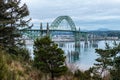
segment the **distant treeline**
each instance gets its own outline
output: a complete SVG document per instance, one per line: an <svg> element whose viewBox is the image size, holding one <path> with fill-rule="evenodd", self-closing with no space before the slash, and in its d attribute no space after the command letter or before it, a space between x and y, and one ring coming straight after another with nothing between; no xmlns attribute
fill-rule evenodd
<svg viewBox="0 0 120 80"><path fill-rule="evenodd" d="M114 31L88 31L88 33L93 34L100 36L107 37L105 36L110 37L116 37L120 38L120 31L118 31L120 30L116 31L112 30Z"/></svg>

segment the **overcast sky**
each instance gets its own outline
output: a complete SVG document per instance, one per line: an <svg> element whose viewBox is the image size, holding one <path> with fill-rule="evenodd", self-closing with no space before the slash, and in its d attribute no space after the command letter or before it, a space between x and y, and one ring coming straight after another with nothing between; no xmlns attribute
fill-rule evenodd
<svg viewBox="0 0 120 80"><path fill-rule="evenodd" d="M95 30L101 28L106 28L114 30L120 30L120 0L21 0L27 4L30 12L30 16L32 19L32 23L34 23L34 26L38 26L39 27L40 22L46 23L47 22L51 23L56 18L59 16L63 15L67 15L71 17L75 23L77 27L80 27L81 29L90 30Z"/></svg>

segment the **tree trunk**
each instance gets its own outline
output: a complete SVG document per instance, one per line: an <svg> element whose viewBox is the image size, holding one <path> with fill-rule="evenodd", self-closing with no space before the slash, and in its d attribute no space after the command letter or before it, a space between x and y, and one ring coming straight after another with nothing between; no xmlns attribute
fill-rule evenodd
<svg viewBox="0 0 120 80"><path fill-rule="evenodd" d="M54 75L52 71L51 74L51 79L54 80Z"/></svg>

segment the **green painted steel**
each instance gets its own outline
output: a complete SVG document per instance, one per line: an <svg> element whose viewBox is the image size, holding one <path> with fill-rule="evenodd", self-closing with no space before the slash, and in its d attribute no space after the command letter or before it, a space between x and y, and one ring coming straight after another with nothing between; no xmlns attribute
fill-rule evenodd
<svg viewBox="0 0 120 80"><path fill-rule="evenodd" d="M81 36L80 31L77 31L76 28L74 21L70 18L72 17L66 16L60 16L56 18L52 23L50 27L50 29L55 29L59 27L60 23L64 20L66 20L68 23L71 29L71 31L75 31L73 33L75 41L75 46L79 46L80 44L80 34Z"/></svg>
<svg viewBox="0 0 120 80"><path fill-rule="evenodd" d="M60 16L58 17L52 22L50 26L49 25L47 22L47 29L45 30L42 29L42 24L40 24L40 29L35 30L31 29L30 30L20 31L25 35L26 35L31 39L36 39L38 37L42 37L43 34L46 33L46 35L52 36L52 32L57 31L64 32L64 31L68 32L72 32L74 36L75 41L75 45L78 46L79 46L81 36L84 36L86 42L87 40L87 33L85 32L80 32L80 30L76 30L76 28L75 24L72 19L68 16ZM69 25L71 30L67 30L66 26L64 26L66 30L60 30L56 29L59 28L61 23L62 23L63 20L66 20L68 24Z"/></svg>
<svg viewBox="0 0 120 80"><path fill-rule="evenodd" d="M54 29L58 28L60 23L64 20L66 20L70 26L72 31L76 31L76 27L72 19L68 16L60 16L58 17L54 20L49 28L52 30L52 29L56 30Z"/></svg>

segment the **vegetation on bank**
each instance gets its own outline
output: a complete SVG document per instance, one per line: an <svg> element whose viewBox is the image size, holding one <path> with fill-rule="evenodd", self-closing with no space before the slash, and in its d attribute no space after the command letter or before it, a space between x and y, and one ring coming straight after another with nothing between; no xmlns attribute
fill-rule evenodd
<svg viewBox="0 0 120 80"><path fill-rule="evenodd" d="M0 46L0 79L3 80L120 80L120 52L120 44L116 44L115 42L113 47L109 46L106 42L106 48L104 49L96 49L96 51L99 55L100 56L96 59L97 63L95 63L95 66L94 66L88 70L84 71L82 71L78 69L77 68L75 72L71 72L71 69L69 69L65 68L64 61L65 57L63 55L63 51L60 50L60 52L56 45L50 45L51 43L51 39L50 41L49 37L44 37L40 39L36 39L34 46L36 46L34 49L35 58L33 61L30 57L29 51L27 49L23 48L21 48L15 49L14 54L9 53L3 49L5 47ZM61 53L58 55L53 55L53 52L56 53ZM49 47L45 50L43 47ZM54 73L54 77L50 76ZM55 61L53 64L52 61ZM51 66L55 66L56 67L51 67ZM49 49L49 51L47 50L48 49ZM58 51L56 50L58 49ZM52 49L53 51L51 51ZM63 68L62 66L63 64ZM44 56L46 57L43 57ZM49 69L50 68L52 69Z"/></svg>
<svg viewBox="0 0 120 80"><path fill-rule="evenodd" d="M64 74L65 74L66 70L67 72L67 67L65 65L65 59L66 57L64 55L64 51L62 49L58 48L57 44L56 44L52 41L51 40L48 36L46 36L44 37L39 39L39 38L36 39L34 43L34 65L37 69L41 71L47 75L48 74L50 74L52 80L54 80L55 77L58 77Z"/></svg>
<svg viewBox="0 0 120 80"><path fill-rule="evenodd" d="M0 47L0 80L35 80L37 78L39 80L41 76L40 77L41 73L37 71L33 66L32 68L32 63L29 57L29 55L27 55L27 56L25 54L27 53L25 52L29 52L25 50L27 49L23 49L23 50L24 51L20 51L19 50L15 53L20 55L17 55L11 54L5 51L5 49L4 51L2 47ZM24 57L23 55L25 55L25 56L27 57ZM23 52L23 54L21 53ZM22 54L19 54L20 53Z"/></svg>

